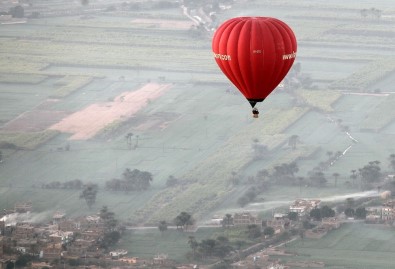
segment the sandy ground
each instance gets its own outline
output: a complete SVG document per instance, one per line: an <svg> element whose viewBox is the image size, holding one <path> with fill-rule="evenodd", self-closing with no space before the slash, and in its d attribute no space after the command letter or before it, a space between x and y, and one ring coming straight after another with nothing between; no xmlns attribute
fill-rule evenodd
<svg viewBox="0 0 395 269"><path fill-rule="evenodd" d="M107 125L112 123L118 120L122 120L132 116L141 109L147 106L148 100L152 100L158 98L167 90L171 87L171 84L164 84L150 83L135 91L125 92L115 98L113 102L96 103L89 106L66 117L57 123L48 128L66 133L74 134L68 139L73 140L85 140L91 138Z"/></svg>
<svg viewBox="0 0 395 269"><path fill-rule="evenodd" d="M154 25L158 28L175 29L186 30L190 29L192 25L194 25L193 21L174 20L170 20L150 19L144 19L140 18L142 19L134 19L130 22L132 23L141 24L145 24Z"/></svg>

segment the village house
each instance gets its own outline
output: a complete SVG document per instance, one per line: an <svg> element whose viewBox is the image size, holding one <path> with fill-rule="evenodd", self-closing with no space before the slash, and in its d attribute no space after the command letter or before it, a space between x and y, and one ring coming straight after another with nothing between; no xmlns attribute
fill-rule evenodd
<svg viewBox="0 0 395 269"><path fill-rule="evenodd" d="M391 200L386 202L381 206L367 207L365 209L367 214L366 215L366 222L375 223L390 222L394 220L395 220L395 200Z"/></svg>
<svg viewBox="0 0 395 269"><path fill-rule="evenodd" d="M47 261L51 261L56 259L60 259L61 257L62 249L62 245L60 244L50 243L52 244L48 244L40 250L40 258L41 258Z"/></svg>
<svg viewBox="0 0 395 269"><path fill-rule="evenodd" d="M291 222L288 218L288 214L278 213L274 213L272 219L264 220L262 222L262 226L265 227L272 227L274 230L274 234L279 234L284 231L288 229L291 223Z"/></svg>
<svg viewBox="0 0 395 269"><path fill-rule="evenodd" d="M80 231L81 227L81 225L79 221L69 220L70 219L66 219L64 220L60 220L57 225L58 225L58 229L62 231L68 231L75 232Z"/></svg>
<svg viewBox="0 0 395 269"><path fill-rule="evenodd" d="M318 207L321 201L319 200L311 200L299 199L295 201L294 202L289 208L290 213L291 212L295 212L301 217L309 214L311 210Z"/></svg>
<svg viewBox="0 0 395 269"><path fill-rule="evenodd" d="M325 218L323 219L322 219L321 223L312 229L311 230L307 230L305 233L306 238L314 238L318 239L322 237L328 233L330 231L334 229L338 229L340 227L340 223L338 219L336 218Z"/></svg>
<svg viewBox="0 0 395 269"><path fill-rule="evenodd" d="M126 255L127 255L128 252L127 251L122 249L117 249L119 250L116 250L109 252L110 257L113 259L118 259Z"/></svg>
<svg viewBox="0 0 395 269"><path fill-rule="evenodd" d="M31 212L32 210L32 203L30 202L19 202L21 203L16 203L14 206L14 212L19 213L24 213Z"/></svg>
<svg viewBox="0 0 395 269"><path fill-rule="evenodd" d="M54 213L52 220L54 225L58 224L63 221L66 220L66 216L65 213L63 213L58 211Z"/></svg>
<svg viewBox="0 0 395 269"><path fill-rule="evenodd" d="M249 225L254 224L261 226L262 224L262 219L258 218L257 216L253 216L251 213L247 212L242 212L244 213L235 213L233 217L233 224L236 226L245 226Z"/></svg>
<svg viewBox="0 0 395 269"><path fill-rule="evenodd" d="M165 266L169 266L175 263L167 257L169 256L165 254L157 254L153 259L153 263L154 265Z"/></svg>

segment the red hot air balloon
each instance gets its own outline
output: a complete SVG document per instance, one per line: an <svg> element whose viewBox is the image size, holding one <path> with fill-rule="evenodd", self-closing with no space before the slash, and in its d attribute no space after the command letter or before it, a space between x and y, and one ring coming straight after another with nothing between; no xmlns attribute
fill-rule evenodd
<svg viewBox="0 0 395 269"><path fill-rule="evenodd" d="M215 32L212 42L212 49L214 53L214 57L221 70L246 98L252 106L254 117L258 117L259 111L254 107L257 102L261 102L274 90L287 74L295 60L297 49L297 44L295 36L290 27L282 21L275 18L267 17L237 17L224 22Z"/></svg>

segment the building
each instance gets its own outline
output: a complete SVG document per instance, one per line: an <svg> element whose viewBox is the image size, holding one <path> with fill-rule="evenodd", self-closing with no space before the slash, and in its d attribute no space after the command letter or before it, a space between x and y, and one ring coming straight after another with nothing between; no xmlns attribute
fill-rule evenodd
<svg viewBox="0 0 395 269"><path fill-rule="evenodd" d="M31 212L32 210L32 203L30 202L23 202L19 203L16 203L14 206L14 211L18 213L24 213Z"/></svg>
<svg viewBox="0 0 395 269"><path fill-rule="evenodd" d="M55 212L52 219L53 219L53 224L58 224L66 219L65 217L66 215L64 213L60 212Z"/></svg>
<svg viewBox="0 0 395 269"><path fill-rule="evenodd" d="M32 239L34 236L34 228L31 224L27 223L17 223L17 224L13 233L13 238L17 240L22 239Z"/></svg>
<svg viewBox="0 0 395 269"><path fill-rule="evenodd" d="M289 208L289 211L298 213L298 216L304 216L309 214L311 210L318 207L321 201L322 200L311 200L299 199L295 201L294 202Z"/></svg>
<svg viewBox="0 0 395 269"><path fill-rule="evenodd" d="M254 224L261 226L262 224L262 219L258 218L257 216L253 216L251 213L247 212L242 212L244 213L235 213L233 217L233 224L236 226L244 226Z"/></svg>
<svg viewBox="0 0 395 269"><path fill-rule="evenodd" d="M118 259L124 256L128 253L127 251L122 249L117 249L119 250L116 250L109 252L110 257L113 259Z"/></svg>

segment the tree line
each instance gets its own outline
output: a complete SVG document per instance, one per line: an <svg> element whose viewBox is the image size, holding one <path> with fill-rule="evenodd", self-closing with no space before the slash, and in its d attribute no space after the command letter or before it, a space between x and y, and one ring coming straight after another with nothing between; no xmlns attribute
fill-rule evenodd
<svg viewBox="0 0 395 269"><path fill-rule="evenodd" d="M328 183L328 176L334 179L334 187L337 187L338 180L341 176L339 172L334 172L330 175L325 173L328 168L332 167L335 162L343 155L340 151L335 152L327 151L327 159L317 164L313 169L308 172L306 176L298 176L299 168L297 162L285 163L274 166L272 170L265 169L259 170L255 175L247 177L244 183L251 186L237 201L241 208L252 202L262 193L275 185L298 186L301 190L302 186L323 187L327 187ZM359 168L351 170L350 180L344 182L345 186L352 187L359 187L363 190L378 188L385 188L395 193L395 180L384 180L385 175L389 173L395 173L395 154L390 154L387 159L389 171L385 172L382 170L380 161L371 161ZM229 180L232 185L236 185L240 184L242 177L236 172L232 170Z"/></svg>

